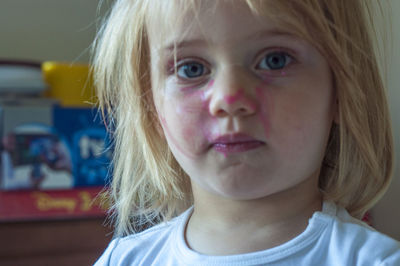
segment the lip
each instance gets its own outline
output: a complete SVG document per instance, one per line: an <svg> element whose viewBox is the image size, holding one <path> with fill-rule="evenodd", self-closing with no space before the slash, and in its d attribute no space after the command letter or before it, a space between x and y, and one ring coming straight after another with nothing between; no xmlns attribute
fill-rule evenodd
<svg viewBox="0 0 400 266"><path fill-rule="evenodd" d="M222 153L225 155L232 153L237 153L244 152L255 149L259 148L261 146L265 145L265 142L256 139L252 137L245 134L239 133L234 134L228 134L220 136L216 138L212 141L211 146L214 149L218 152Z"/></svg>

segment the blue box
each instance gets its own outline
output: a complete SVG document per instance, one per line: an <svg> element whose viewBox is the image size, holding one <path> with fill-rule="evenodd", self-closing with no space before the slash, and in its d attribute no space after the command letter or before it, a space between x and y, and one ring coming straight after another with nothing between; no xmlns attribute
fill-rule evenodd
<svg viewBox="0 0 400 266"><path fill-rule="evenodd" d="M105 185L112 153L110 146L105 127L100 116L96 110L88 108L71 108L55 107L53 113L53 125L56 132L68 146L72 162L72 171L74 179L73 187L92 186Z"/></svg>

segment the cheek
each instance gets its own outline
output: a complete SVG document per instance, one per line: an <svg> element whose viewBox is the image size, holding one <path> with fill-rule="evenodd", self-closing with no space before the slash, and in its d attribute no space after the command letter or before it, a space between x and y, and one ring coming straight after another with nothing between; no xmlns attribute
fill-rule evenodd
<svg viewBox="0 0 400 266"><path fill-rule="evenodd" d="M176 151L185 156L192 159L196 156L193 150L189 147L194 146L189 136L192 134L192 127L189 126L183 121L174 115L172 115L165 111L165 115L160 115L160 120L165 136L172 151ZM176 121L180 120L182 122L177 125Z"/></svg>
<svg viewBox="0 0 400 266"><path fill-rule="evenodd" d="M172 145L183 154L190 158L197 155L203 150L206 143L207 137L209 134L207 115L207 111L202 100L200 90L192 93L186 93L178 97L166 97L163 103L163 107L160 113L160 120L170 145Z"/></svg>
<svg viewBox="0 0 400 266"><path fill-rule="evenodd" d="M256 87L255 92L256 90L256 95L258 99L260 102L260 109L258 113L258 117L260 122L261 123L264 130L265 137L268 139L270 138L271 122L270 120L273 115L274 105L273 107L274 102L272 98L272 94L270 92L268 87Z"/></svg>
<svg viewBox="0 0 400 266"><path fill-rule="evenodd" d="M326 142L328 138L332 121L332 114L329 101L325 101L323 97L317 97L319 93L315 93L314 96L305 94L292 95L289 98L281 97L279 102L275 102L276 106L275 115L273 118L273 125L274 137L285 152L293 154L290 156L299 156L306 152L319 153L325 149Z"/></svg>

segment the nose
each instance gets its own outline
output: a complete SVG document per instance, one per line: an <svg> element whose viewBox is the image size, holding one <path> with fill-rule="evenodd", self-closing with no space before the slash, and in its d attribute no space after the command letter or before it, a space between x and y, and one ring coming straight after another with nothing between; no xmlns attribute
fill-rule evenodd
<svg viewBox="0 0 400 266"><path fill-rule="evenodd" d="M242 73L242 71L234 71L226 71L216 78L214 83L210 89L211 98L209 105L209 111L211 115L216 117L233 116L247 116L255 113L257 107L255 98L252 96L253 84L251 77L248 77L246 73Z"/></svg>

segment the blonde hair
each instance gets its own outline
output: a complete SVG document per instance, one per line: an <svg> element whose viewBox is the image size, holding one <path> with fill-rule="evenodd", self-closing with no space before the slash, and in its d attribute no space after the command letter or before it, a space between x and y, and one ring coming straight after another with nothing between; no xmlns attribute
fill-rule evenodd
<svg viewBox="0 0 400 266"><path fill-rule="evenodd" d="M393 166L393 147L390 121L384 86L377 64L373 40L376 35L373 19L373 3L367 0L311 0L293 1L247 0L246 2L256 15L267 15L288 30L314 45L327 60L332 71L338 100L339 123L333 126L320 177L319 185L325 199L330 200L344 207L354 216L359 218L378 201L389 185ZM111 212L115 221L117 235L125 235L136 231L145 226L161 222L179 214L192 203L190 181L174 158L160 129L151 94L149 48L146 23L150 16L161 18L167 4L172 8L177 1L184 9L180 14L196 8L196 1L117 0L99 33L94 45L95 51L93 62L94 77L100 105L114 140L113 177L111 194L113 205Z"/></svg>

